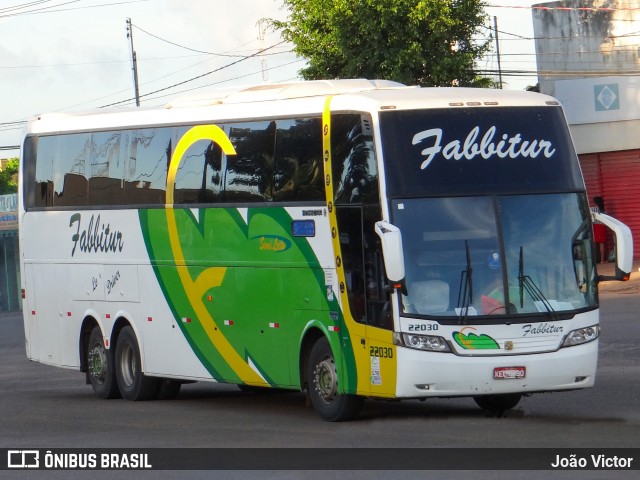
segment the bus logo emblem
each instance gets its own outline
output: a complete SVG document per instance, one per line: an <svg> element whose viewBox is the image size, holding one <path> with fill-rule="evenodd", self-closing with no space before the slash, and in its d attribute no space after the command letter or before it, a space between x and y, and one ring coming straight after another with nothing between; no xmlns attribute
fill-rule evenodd
<svg viewBox="0 0 640 480"><path fill-rule="evenodd" d="M263 251L267 251L280 252L288 250L291 246L291 242L287 239L283 237L275 235L261 235L252 238L259 240L259 250Z"/></svg>
<svg viewBox="0 0 640 480"><path fill-rule="evenodd" d="M465 327L459 331L453 332L453 337L458 345L467 350L490 349L499 349L499 346L495 339L485 334L478 335L472 332L476 330L474 327Z"/></svg>

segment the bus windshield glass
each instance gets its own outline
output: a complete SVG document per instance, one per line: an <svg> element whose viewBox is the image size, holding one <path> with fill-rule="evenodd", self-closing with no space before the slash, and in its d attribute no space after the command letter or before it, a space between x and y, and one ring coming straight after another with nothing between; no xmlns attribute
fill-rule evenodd
<svg viewBox="0 0 640 480"><path fill-rule="evenodd" d="M449 317L540 315L552 320L559 318L559 313L595 308L597 300L589 212L578 163L560 107L525 106L396 111L382 112L380 116L387 191L391 207L391 221L402 231L407 291L401 302L403 315Z"/></svg>
<svg viewBox="0 0 640 480"><path fill-rule="evenodd" d="M451 316L545 314L551 317L557 312L581 310L595 306L596 298L595 272L591 253L591 226L578 194L567 194L432 198L394 200L394 223L402 230L405 261L407 295L403 295L402 307L404 315Z"/></svg>

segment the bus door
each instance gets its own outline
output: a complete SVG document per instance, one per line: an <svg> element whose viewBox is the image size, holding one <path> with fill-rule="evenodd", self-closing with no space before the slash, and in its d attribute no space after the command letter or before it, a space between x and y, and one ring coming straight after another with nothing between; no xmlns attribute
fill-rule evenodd
<svg viewBox="0 0 640 480"><path fill-rule="evenodd" d="M359 371L357 375L366 375L369 379L370 393L374 396L390 396L395 394L396 382L396 362L395 347L392 340L393 322L391 303L391 297L386 288L386 281L379 239L374 230L374 223L380 219L380 205L356 206L337 206L336 212L340 235L340 242L349 308L353 321L363 325L365 334L351 339L356 357L363 355L367 357L367 371Z"/></svg>

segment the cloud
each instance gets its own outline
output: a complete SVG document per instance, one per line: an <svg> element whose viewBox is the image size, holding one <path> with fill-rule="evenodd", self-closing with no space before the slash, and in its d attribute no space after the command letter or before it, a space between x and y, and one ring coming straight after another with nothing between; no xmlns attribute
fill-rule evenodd
<svg viewBox="0 0 640 480"><path fill-rule="evenodd" d="M126 36L126 18L131 18L134 24L154 35L194 49L217 53L232 52L248 55L257 51L261 46L257 21L264 17L285 18L281 0L237 0L230 2L203 0L156 0L147 2L125 3L99 8L82 8L55 13L9 17L0 20L0 68L0 89L4 101L0 122L20 120L41 112L93 108L134 96L129 43ZM225 66L237 59L209 57L174 46L134 29L134 44L137 54L141 92L162 88ZM238 78L239 83L261 83L261 59L255 58L208 76L200 82L189 83L186 88ZM268 77L273 81L291 78L299 67L293 65L286 71L274 71ZM0 144L19 142L19 132L11 132L9 141L6 133L0 132ZM268 46L281 41L278 33L268 32L263 45ZM270 67L285 63L281 57L264 57ZM160 98L155 103L164 103L166 99Z"/></svg>

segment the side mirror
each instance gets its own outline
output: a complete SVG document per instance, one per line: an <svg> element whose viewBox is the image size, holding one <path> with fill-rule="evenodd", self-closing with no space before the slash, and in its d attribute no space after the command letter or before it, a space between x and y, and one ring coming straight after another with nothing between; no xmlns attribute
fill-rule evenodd
<svg viewBox="0 0 640 480"><path fill-rule="evenodd" d="M618 220L608 215L601 213L591 212L593 220L600 222L609 228L613 231L616 239L616 274L614 278L610 278L602 277L603 280L611 279L622 280L628 280L633 267L633 239L631 231L629 227Z"/></svg>
<svg viewBox="0 0 640 480"><path fill-rule="evenodd" d="M391 283L401 283L404 279L405 275L404 260L401 231L396 226L384 221L379 221L375 223L375 232L381 238L382 250L387 277Z"/></svg>

